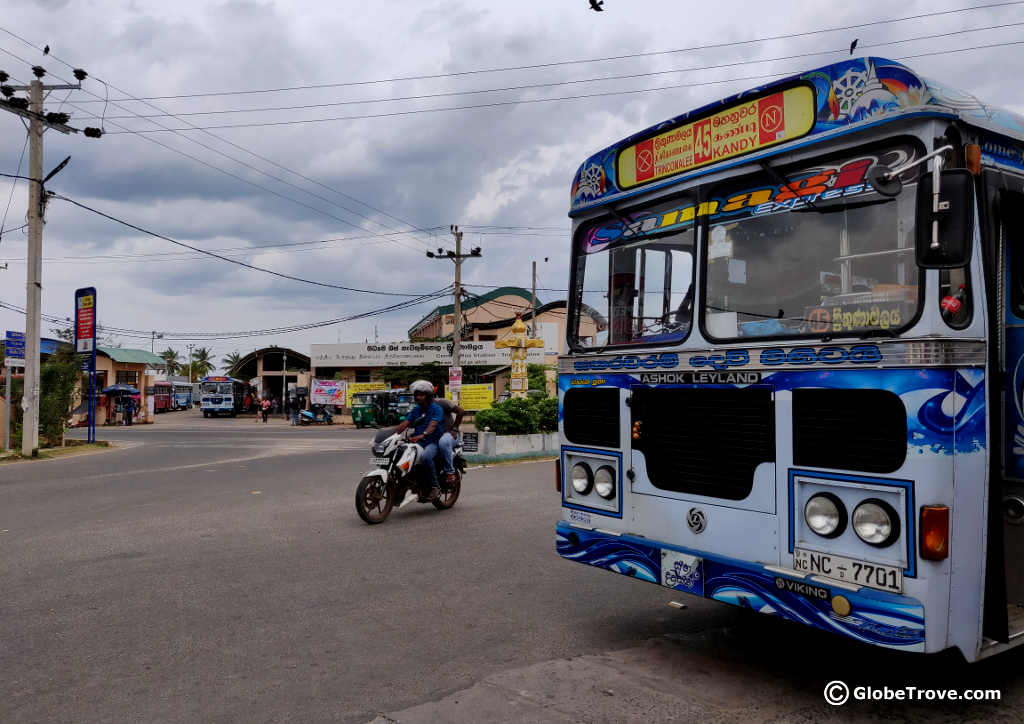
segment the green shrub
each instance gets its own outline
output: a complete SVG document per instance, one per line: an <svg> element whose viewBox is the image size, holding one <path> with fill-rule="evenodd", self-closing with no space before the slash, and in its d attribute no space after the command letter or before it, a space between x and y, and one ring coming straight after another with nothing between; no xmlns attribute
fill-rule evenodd
<svg viewBox="0 0 1024 724"><path fill-rule="evenodd" d="M532 400L534 405L537 410L540 430L543 432L555 432L558 428L558 401L556 397L546 397Z"/></svg>
<svg viewBox="0 0 1024 724"><path fill-rule="evenodd" d="M79 372L73 363L50 361L40 367L40 425L39 430L41 447L56 447L62 445L69 415L72 405L76 385L79 379Z"/></svg>
<svg viewBox="0 0 1024 724"><path fill-rule="evenodd" d="M551 432L557 429L557 398L512 398L503 402L494 403L490 409L478 411L475 417L475 424L478 430L488 429L500 435L527 434L542 432Z"/></svg>

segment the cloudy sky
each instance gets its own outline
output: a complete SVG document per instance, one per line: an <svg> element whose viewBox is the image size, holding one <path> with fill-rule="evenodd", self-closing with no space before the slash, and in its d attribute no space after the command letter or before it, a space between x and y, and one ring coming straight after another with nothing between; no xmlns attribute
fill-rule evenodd
<svg viewBox="0 0 1024 724"><path fill-rule="evenodd" d="M466 246L482 246L483 259L465 263L464 282L475 293L502 284L530 286L530 259L550 259L539 265L539 287L562 289L568 276L568 196L573 174L586 155L668 117L770 79L842 59L853 38L865 53L896 58L1018 40L1024 27L1024 3L822 33L809 32L986 4L982 1L825 3L794 0L772 9L763 2L692 3L675 0L605 0L605 12L590 11L587 0L440 0L314 3L286 2L6 0L0 24L0 68L26 83L33 63L45 66L52 84L70 78L70 65L90 72L81 92L52 92L46 110L69 112L75 127L103 125L108 134L100 140L46 133L45 171L70 154L71 163L48 188L121 219L191 245L292 276L361 289L417 294L439 290L452 281L452 264L427 260L425 249L450 245L449 224L463 226ZM70 316L75 287L97 286L100 324L121 329L184 332L268 329L335 319L403 302L407 298L342 291L281 279L190 251L55 200L49 204L44 240L43 309L49 315ZM1024 45L908 58L910 68L1024 113ZM211 341L217 357L274 343L308 352L309 343L398 339L435 301L359 320L291 334ZM25 185L0 178L0 213L11 202L0 247L0 302L25 306ZM26 136L19 117L0 112L0 172L16 172ZM24 317L0 308L0 329L23 329ZM119 336L122 346L149 349L150 340ZM541 291L542 302L565 297L564 292ZM702 50L684 50L713 43L734 45Z"/></svg>

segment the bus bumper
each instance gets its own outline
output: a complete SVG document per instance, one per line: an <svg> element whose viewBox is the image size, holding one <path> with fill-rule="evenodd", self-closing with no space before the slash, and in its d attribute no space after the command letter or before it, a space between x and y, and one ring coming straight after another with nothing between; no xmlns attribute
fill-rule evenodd
<svg viewBox="0 0 1024 724"><path fill-rule="evenodd" d="M587 564L691 594L738 606L843 635L863 642L901 650L923 652L925 648L924 606L914 598L863 588L855 590L806 577L796 572L693 551L647 539L575 527L561 520L556 527L556 551L566 559Z"/></svg>

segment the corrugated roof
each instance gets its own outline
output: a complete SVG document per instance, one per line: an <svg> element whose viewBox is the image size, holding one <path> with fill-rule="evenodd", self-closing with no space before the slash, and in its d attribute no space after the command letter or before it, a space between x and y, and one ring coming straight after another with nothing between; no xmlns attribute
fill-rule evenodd
<svg viewBox="0 0 1024 724"><path fill-rule="evenodd" d="M167 364L165 360L159 356L150 352L143 350L119 348L112 348L98 347L97 351L109 357L116 362L143 364L154 366L165 367Z"/></svg>
<svg viewBox="0 0 1024 724"><path fill-rule="evenodd" d="M504 286L480 295L475 295L462 302L460 309L464 312L469 309L473 308L507 295L512 296L518 296L526 301L531 301L531 291L523 288L510 286ZM409 329L409 336L413 337L415 331L434 316L446 315L454 312L454 304L449 304L436 307ZM538 298L537 303L539 307L542 301Z"/></svg>

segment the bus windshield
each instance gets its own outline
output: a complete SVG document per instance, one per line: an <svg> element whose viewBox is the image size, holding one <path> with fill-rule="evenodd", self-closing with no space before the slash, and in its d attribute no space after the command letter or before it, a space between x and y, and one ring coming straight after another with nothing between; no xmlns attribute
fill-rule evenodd
<svg viewBox="0 0 1024 724"><path fill-rule="evenodd" d="M895 335L916 320L921 289L914 253L915 177L904 174L904 192L893 198L879 196L866 181L866 171L877 163L893 168L915 157L914 147L894 145L889 149L783 171L774 169L700 189L699 201L683 196L635 212L616 213L582 229L576 240L572 318L575 346L582 349L681 342L690 332L694 311L694 222L704 222L701 321L705 338L715 341L812 335Z"/></svg>
<svg viewBox="0 0 1024 724"><path fill-rule="evenodd" d="M581 237L577 254L575 281L575 298L576 344L582 347L593 347L678 341L686 337L691 326L693 302L693 231L691 214L690 227L651 238L640 238L642 220L628 224L623 221L607 223L589 229Z"/></svg>
<svg viewBox="0 0 1024 724"><path fill-rule="evenodd" d="M208 382L202 384L202 392L205 394L216 394L231 395L233 391L231 383L218 383Z"/></svg>
<svg viewBox="0 0 1024 724"><path fill-rule="evenodd" d="M822 192L812 204L766 202L750 209L748 214L710 220L705 282L704 329L710 340L819 334L895 333L912 322L917 313L919 292L918 273L914 255L914 195L912 187L894 199L882 198L862 183L849 198L838 192L833 198ZM746 196L751 188L765 189L771 178L748 180L713 193L716 198L729 199ZM807 181L806 171L794 186Z"/></svg>

